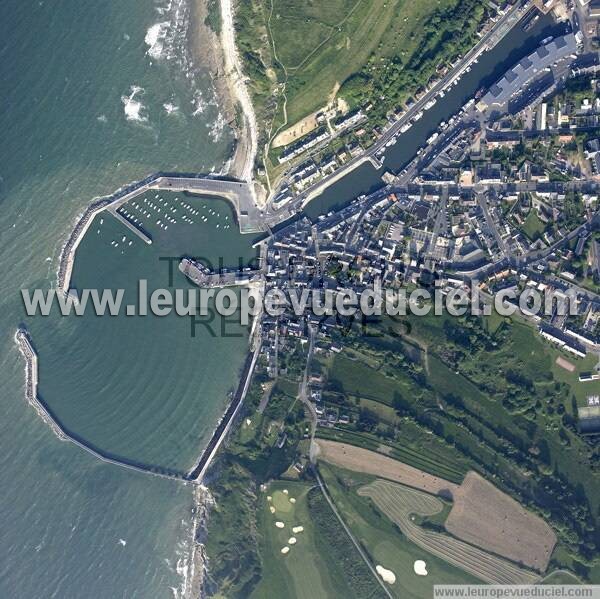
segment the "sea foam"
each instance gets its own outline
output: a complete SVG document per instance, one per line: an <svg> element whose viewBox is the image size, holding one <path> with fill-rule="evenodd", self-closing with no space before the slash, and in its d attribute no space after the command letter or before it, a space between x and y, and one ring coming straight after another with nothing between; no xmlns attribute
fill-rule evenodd
<svg viewBox="0 0 600 599"><path fill-rule="evenodd" d="M146 122L148 118L145 113L146 109L142 102L136 99L136 95L141 95L144 91L142 87L132 85L130 89L130 96L121 96L121 100L124 106L125 118L130 121L142 122Z"/></svg>
<svg viewBox="0 0 600 599"><path fill-rule="evenodd" d="M165 38L170 24L169 22L161 22L153 25L148 29L144 41L148 47L147 54L152 58L156 60L160 59L163 55Z"/></svg>
<svg viewBox="0 0 600 599"><path fill-rule="evenodd" d="M172 103L168 102L163 104L163 107L167 114L171 114L177 112L179 109L179 107Z"/></svg>

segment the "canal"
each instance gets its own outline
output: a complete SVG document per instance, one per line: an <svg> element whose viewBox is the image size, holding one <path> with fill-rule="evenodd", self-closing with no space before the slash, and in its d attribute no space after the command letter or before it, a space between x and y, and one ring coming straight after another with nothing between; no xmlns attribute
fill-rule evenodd
<svg viewBox="0 0 600 599"><path fill-rule="evenodd" d="M399 137L397 143L386 151L383 169L377 170L367 162L338 181L309 203L304 212L312 221L327 212L341 208L359 195L371 192L383 185L381 177L385 170L400 171L415 155L418 150L443 121L446 121L459 111L464 104L476 94L479 89L488 87L500 78L508 68L535 50L542 40L550 35L559 36L567 31L568 23L556 24L550 15L540 17L529 31L523 30L523 21L515 26L493 49L482 54L476 64L472 65L470 72L464 74L458 84L454 86L417 122L404 134Z"/></svg>

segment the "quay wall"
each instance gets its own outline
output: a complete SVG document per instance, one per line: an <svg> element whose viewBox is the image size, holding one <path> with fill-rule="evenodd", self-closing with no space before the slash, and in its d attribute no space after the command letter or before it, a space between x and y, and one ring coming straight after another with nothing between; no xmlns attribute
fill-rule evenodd
<svg viewBox="0 0 600 599"><path fill-rule="evenodd" d="M261 344L259 342L253 352L247 356L246 362L243 368L242 375L236 392L231 402L223 416L217 425L211 439L202 454L195 468L189 472L186 479L201 483L209 467L217 452L227 435L243 402L248 391L256 363L260 354Z"/></svg>

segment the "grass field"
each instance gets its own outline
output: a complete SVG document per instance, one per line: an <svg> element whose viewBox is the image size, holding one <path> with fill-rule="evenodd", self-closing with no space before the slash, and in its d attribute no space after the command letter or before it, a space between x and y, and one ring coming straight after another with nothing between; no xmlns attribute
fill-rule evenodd
<svg viewBox="0 0 600 599"><path fill-rule="evenodd" d="M356 491L361 487L372 482L374 478L341 469L328 465L321 465L319 469L329 492L344 520L370 556L372 562L393 571L396 577L396 583L387 586L394 596L400 599L430 599L433 595L433 584L479 584L480 580L452 566L409 541L388 518L373 506L368 498L359 496ZM414 572L414 562L417 558L426 561L429 575L425 577L417 576Z"/></svg>
<svg viewBox="0 0 600 599"><path fill-rule="evenodd" d="M384 77L384 71L390 69L388 61L408 65L416 55L424 61L430 54L435 56L442 53L439 43L446 30L456 25L440 21L435 31L431 26L431 21L461 5L461 0L439 0L435 3L413 2L406 0L331 0L327 2L297 2L293 0L272 0L273 11L270 24L273 46L289 77L286 90L288 97L288 122L292 124L326 104L333 90L358 72L367 72ZM472 13L471 20L477 22L478 15ZM404 90L408 96L412 90Z"/></svg>
<svg viewBox="0 0 600 599"><path fill-rule="evenodd" d="M309 115L333 103L337 93L352 108L373 102L371 125L382 125L387 111L397 109L435 76L437 70L450 62L474 42L477 28L483 19L484 3L480 0L438 0L432 3L403 0L338 0L298 2L294 0L249 0L239 4L236 13L237 40L262 130L262 139L266 142L279 132L293 126ZM275 162L275 151L267 161L266 167L276 175L282 171Z"/></svg>
<svg viewBox="0 0 600 599"><path fill-rule="evenodd" d="M540 219L535 209L531 209L523 224L522 229L523 233L532 241L534 241L541 237L544 232L546 226Z"/></svg>
<svg viewBox="0 0 600 599"><path fill-rule="evenodd" d="M381 39L391 24L402 12L403 3L396 0L333 0L329 2L296 2L292 0L273 0L275 11L271 23L272 38L280 60L289 75L286 91L288 97L287 112L290 125L326 104L335 87L364 66L372 53L377 51Z"/></svg>
<svg viewBox="0 0 600 599"><path fill-rule="evenodd" d="M345 393L377 401L385 405L392 406L395 392L410 394L417 387L412 381L408 380L393 379L383 376L376 370L360 361L349 359L342 354L337 354L330 375L330 384L338 388Z"/></svg>
<svg viewBox="0 0 600 599"><path fill-rule="evenodd" d="M550 574L541 581L540 584L551 585L578 585L582 582L574 575L567 571L557 571Z"/></svg>
<svg viewBox="0 0 600 599"><path fill-rule="evenodd" d="M260 551L263 568L263 577L251 596L254 599L278 597L297 597L301 599L315 599L331 597L340 583L341 574L328 558L319 551L316 540L317 532L308 513L307 494L312 484L302 482L278 481L268 485L267 490L261 493L259 500ZM282 554L281 549L286 545L291 549L287 555ZM301 532L294 533L291 528L301 526L305 529ZM286 526L281 529L275 526L276 521L283 522ZM291 546L288 542L291 537L295 537L297 542ZM269 506L275 507L275 513L271 513ZM290 498L295 498L295 503L290 503Z"/></svg>
<svg viewBox="0 0 600 599"><path fill-rule="evenodd" d="M449 459L442 451L438 453L427 451L428 445L425 438L422 446L415 449L401 446L398 442L383 443L375 437L366 433L359 433L338 429L320 428L317 432L318 439L331 440L366 449L399 461L438 477L442 478L457 484L461 483L467 471L467 465L459 462L455 463Z"/></svg>

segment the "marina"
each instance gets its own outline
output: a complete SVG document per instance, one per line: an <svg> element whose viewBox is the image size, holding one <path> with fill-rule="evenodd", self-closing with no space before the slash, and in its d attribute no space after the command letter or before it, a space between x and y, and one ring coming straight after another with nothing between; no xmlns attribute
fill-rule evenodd
<svg viewBox="0 0 600 599"><path fill-rule="evenodd" d="M137 196L147 191L156 190L184 192L227 199L233 205L241 233L260 233L267 230L267 226L263 220L260 211L255 204L253 192L250 183L214 178L199 175L195 176L185 175L168 175L157 173L149 176L138 182L133 183L117 191L113 195L95 200L79 219L68 238L62 250L57 276L59 288L65 293L69 292L76 250L96 217L107 209L147 244L151 244L151 237L138 225L133 223L118 211L125 204Z"/></svg>

